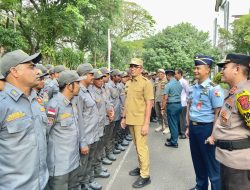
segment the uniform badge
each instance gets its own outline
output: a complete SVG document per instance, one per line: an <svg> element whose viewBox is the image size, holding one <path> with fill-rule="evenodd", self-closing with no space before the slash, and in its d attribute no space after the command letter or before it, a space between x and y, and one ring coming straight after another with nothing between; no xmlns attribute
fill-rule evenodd
<svg viewBox="0 0 250 190"><path fill-rule="evenodd" d="M17 97L18 96L18 92L16 90L12 89L10 93L14 96Z"/></svg>
<svg viewBox="0 0 250 190"><path fill-rule="evenodd" d="M227 121L227 114L225 110L222 110L221 113L221 121L222 123L226 123Z"/></svg>
<svg viewBox="0 0 250 190"><path fill-rule="evenodd" d="M48 117L48 126L51 127L54 123L54 118L52 117Z"/></svg>
<svg viewBox="0 0 250 190"><path fill-rule="evenodd" d="M22 112L15 112L9 115L8 116L6 121L8 122L21 118L25 116L26 114Z"/></svg>
<svg viewBox="0 0 250 190"><path fill-rule="evenodd" d="M40 97L36 97L37 102L41 105L43 104L43 101Z"/></svg>
<svg viewBox="0 0 250 190"><path fill-rule="evenodd" d="M61 120L68 118L72 116L70 113L64 113L59 116Z"/></svg>
<svg viewBox="0 0 250 190"><path fill-rule="evenodd" d="M214 94L216 97L220 97L221 95L220 91L217 89L214 91Z"/></svg>
<svg viewBox="0 0 250 190"><path fill-rule="evenodd" d="M43 106L39 109L43 112L45 112L45 108Z"/></svg>
<svg viewBox="0 0 250 190"><path fill-rule="evenodd" d="M249 99L250 95L250 91L246 90L243 90L241 93L237 94L236 95L236 105L238 109L240 114L242 115L247 126L250 128L250 104Z"/></svg>
<svg viewBox="0 0 250 190"><path fill-rule="evenodd" d="M201 108L203 103L201 101L197 103L196 107L199 111Z"/></svg>
<svg viewBox="0 0 250 190"><path fill-rule="evenodd" d="M55 116L56 114L56 109L50 108L48 110L48 114L51 115Z"/></svg>
<svg viewBox="0 0 250 190"><path fill-rule="evenodd" d="M231 88L229 92L230 95L231 93L231 95L235 93L237 89L237 86L235 86Z"/></svg>

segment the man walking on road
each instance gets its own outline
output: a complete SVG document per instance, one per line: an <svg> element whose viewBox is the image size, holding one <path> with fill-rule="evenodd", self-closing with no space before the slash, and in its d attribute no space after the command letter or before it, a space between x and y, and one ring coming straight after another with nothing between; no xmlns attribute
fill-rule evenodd
<svg viewBox="0 0 250 190"><path fill-rule="evenodd" d="M127 82L125 88L126 97L123 115L122 116L121 125L124 129L126 125L129 126L130 131L133 138L133 141L136 147L139 163L139 167L129 172L130 176L140 176L133 184L133 188L139 188L143 187L147 185L151 182L149 172L149 158L148 141L148 137L150 118L151 111L154 97L153 94L153 87L151 82L146 78L142 76L142 70L143 64L142 60L137 58L133 58L130 63L130 72L133 78Z"/></svg>

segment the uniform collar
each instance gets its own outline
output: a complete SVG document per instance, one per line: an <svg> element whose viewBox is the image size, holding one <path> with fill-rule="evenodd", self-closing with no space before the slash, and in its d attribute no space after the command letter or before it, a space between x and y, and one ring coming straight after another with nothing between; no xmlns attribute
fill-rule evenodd
<svg viewBox="0 0 250 190"><path fill-rule="evenodd" d="M241 88L245 86L246 86L247 83L249 83L247 79L245 79L241 81L236 85L238 87L236 88Z"/></svg>
<svg viewBox="0 0 250 190"><path fill-rule="evenodd" d="M80 83L80 88L84 93L88 92L88 90L84 85Z"/></svg>
<svg viewBox="0 0 250 190"><path fill-rule="evenodd" d="M58 82L56 78L54 78L53 81L56 86L59 86Z"/></svg>
<svg viewBox="0 0 250 190"><path fill-rule="evenodd" d="M203 87L203 88L207 86L211 81L208 77L207 79L200 84L196 83L195 86L195 87L199 87L199 86Z"/></svg>
<svg viewBox="0 0 250 190"><path fill-rule="evenodd" d="M60 92L58 93L57 94L57 95L59 99L60 103L62 101L65 105L66 106L67 106L72 102L70 101Z"/></svg>
<svg viewBox="0 0 250 190"><path fill-rule="evenodd" d="M13 85L7 82L6 83L4 91L11 97L16 101L20 100L19 99L24 93L19 89ZM31 101L32 100L37 97L37 95L35 91L35 90L32 89L31 92L30 96L28 97Z"/></svg>
<svg viewBox="0 0 250 190"><path fill-rule="evenodd" d="M137 81L141 79L143 76L141 75L139 75L135 77L132 77L131 81L134 82L132 81Z"/></svg>
<svg viewBox="0 0 250 190"><path fill-rule="evenodd" d="M94 85L93 84L92 89L99 94L103 93L102 92L102 88L98 88Z"/></svg>

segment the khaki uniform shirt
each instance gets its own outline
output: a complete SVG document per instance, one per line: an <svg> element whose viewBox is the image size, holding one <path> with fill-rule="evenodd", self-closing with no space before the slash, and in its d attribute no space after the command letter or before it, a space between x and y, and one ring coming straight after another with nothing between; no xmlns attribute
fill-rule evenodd
<svg viewBox="0 0 250 190"><path fill-rule="evenodd" d="M165 79L161 80L160 80L156 83L155 84L155 102L162 102L162 98L165 86L167 84L167 80Z"/></svg>
<svg viewBox="0 0 250 190"><path fill-rule="evenodd" d="M128 81L125 86L125 91L126 97L125 101L126 119L126 124L129 125L142 125L144 124L145 114L146 105L146 101L154 99L152 83L146 78L140 75Z"/></svg>
<svg viewBox="0 0 250 190"><path fill-rule="evenodd" d="M216 140L236 140L250 138L250 128L247 128L245 122L236 105L236 98L237 94L241 93L245 89L250 91L250 83L246 80L239 83L234 87L230 90L229 95L226 97L218 119L215 125L215 130L214 132ZM250 148L246 149L236 150L231 151L223 149L216 147L216 159L223 164L231 168L237 169L248 170L250 169Z"/></svg>

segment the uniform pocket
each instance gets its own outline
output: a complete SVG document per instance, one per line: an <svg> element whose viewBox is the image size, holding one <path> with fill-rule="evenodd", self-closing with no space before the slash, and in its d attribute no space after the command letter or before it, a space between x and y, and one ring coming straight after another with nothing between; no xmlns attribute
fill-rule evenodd
<svg viewBox="0 0 250 190"><path fill-rule="evenodd" d="M25 118L27 119L18 120L11 122L7 124L6 123L6 127L8 131L8 133L12 134L17 133L24 131L30 127L32 126L32 122L31 118Z"/></svg>
<svg viewBox="0 0 250 190"><path fill-rule="evenodd" d="M67 127L71 127L73 123L73 118L66 118L68 119L61 120L60 123L61 127L66 128Z"/></svg>

